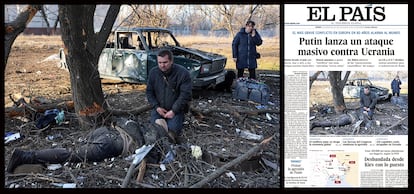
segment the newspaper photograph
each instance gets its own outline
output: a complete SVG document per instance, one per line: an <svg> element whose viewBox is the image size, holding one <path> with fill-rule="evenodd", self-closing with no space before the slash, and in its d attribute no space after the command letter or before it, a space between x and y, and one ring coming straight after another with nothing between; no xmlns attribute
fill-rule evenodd
<svg viewBox="0 0 414 194"><path fill-rule="evenodd" d="M322 188L339 187L362 188L408 188L408 44L408 4L284 4L284 11L284 132L284 188Z"/></svg>

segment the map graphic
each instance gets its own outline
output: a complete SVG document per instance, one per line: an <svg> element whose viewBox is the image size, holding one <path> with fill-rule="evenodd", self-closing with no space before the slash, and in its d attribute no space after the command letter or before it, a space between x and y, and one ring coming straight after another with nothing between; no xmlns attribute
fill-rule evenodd
<svg viewBox="0 0 414 194"><path fill-rule="evenodd" d="M309 182L312 186L321 187L359 187L358 152L333 152L332 153L316 154L313 155L311 154L309 159L312 170L309 177Z"/></svg>

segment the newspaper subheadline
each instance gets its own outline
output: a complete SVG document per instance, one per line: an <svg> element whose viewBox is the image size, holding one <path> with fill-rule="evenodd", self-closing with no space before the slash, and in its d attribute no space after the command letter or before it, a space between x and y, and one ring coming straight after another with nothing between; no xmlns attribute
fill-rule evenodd
<svg viewBox="0 0 414 194"><path fill-rule="evenodd" d="M385 156L378 157L370 156L368 157L364 157L365 165L365 167L378 167L382 168L387 167L391 168L394 167L404 167L404 158L402 157L383 157Z"/></svg>

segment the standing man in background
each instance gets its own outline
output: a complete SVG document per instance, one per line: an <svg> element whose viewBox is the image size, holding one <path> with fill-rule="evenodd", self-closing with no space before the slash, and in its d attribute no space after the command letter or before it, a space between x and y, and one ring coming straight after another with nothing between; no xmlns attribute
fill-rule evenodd
<svg viewBox="0 0 414 194"><path fill-rule="evenodd" d="M249 69L249 79L256 79L256 73L255 69L257 68L257 58L261 58L258 52L257 54L256 46L260 46L263 42L259 34L254 27L256 22L250 20L246 22L245 27L241 28L241 30L237 33L232 42L232 52L233 60L236 64L237 72L237 77L243 77L245 67Z"/></svg>
<svg viewBox="0 0 414 194"><path fill-rule="evenodd" d="M400 88L401 90L400 85L402 84L401 79L400 81L398 74L393 80L391 83L392 93L393 96L397 95L399 98L400 94Z"/></svg>

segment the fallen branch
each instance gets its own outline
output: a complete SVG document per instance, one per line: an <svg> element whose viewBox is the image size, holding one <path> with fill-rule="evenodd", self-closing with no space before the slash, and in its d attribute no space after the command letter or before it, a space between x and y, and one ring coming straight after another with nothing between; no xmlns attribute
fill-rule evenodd
<svg viewBox="0 0 414 194"><path fill-rule="evenodd" d="M263 146L269 143L271 139L275 136L275 134L270 137L266 139L265 139L259 144L252 148L248 151L237 158L224 165L203 179L197 183L191 186L190 188L200 188L207 183L224 173L225 171L233 166L238 164L248 159L253 155L263 148Z"/></svg>
<svg viewBox="0 0 414 194"><path fill-rule="evenodd" d="M191 106L190 109L194 115L200 116L203 117L203 115L209 115L213 113L213 112L224 113L230 114L235 116L235 117L240 119L243 118L239 115L244 114L245 114L249 116L262 115L260 114L270 113L274 113L278 114L281 112L278 110L267 109L259 110L238 110L222 109L218 108L214 109L210 109L203 111L204 110L199 110Z"/></svg>
<svg viewBox="0 0 414 194"><path fill-rule="evenodd" d="M118 115L116 116L125 115L131 114L135 115L145 112L152 109L151 105L147 104L145 105L144 105L135 109L129 110L125 110L109 109L109 111L114 115Z"/></svg>
<svg viewBox="0 0 414 194"><path fill-rule="evenodd" d="M36 113L43 113L47 110L52 109L56 109L73 110L74 108L74 102L72 101L67 101L55 103L43 104L39 104L27 103L24 98L20 98L20 99L16 101L12 99L11 95L10 97L14 103L15 103L13 107L9 107L5 109L5 115L10 118L18 116L24 116L28 114L26 113L30 113L34 115Z"/></svg>
<svg viewBox="0 0 414 194"><path fill-rule="evenodd" d="M408 118L408 117L409 116L405 117L399 121L387 128L378 134L379 135L383 134L384 133L390 129L396 127L396 126L401 124L404 120Z"/></svg>
<svg viewBox="0 0 414 194"><path fill-rule="evenodd" d="M143 183L135 182L130 182L133 184L146 188L157 188L157 187L152 185ZM122 182L124 180L121 178L112 176L108 176L99 174L96 174L99 176L105 178L114 180Z"/></svg>
<svg viewBox="0 0 414 194"><path fill-rule="evenodd" d="M143 180L145 174L146 168L146 161L145 157L141 163L140 162L139 168L139 172L137 177L136 182L141 183Z"/></svg>
<svg viewBox="0 0 414 194"><path fill-rule="evenodd" d="M121 188L125 188L128 184L130 181L131 177L134 172L135 166L142 162L146 162L144 158L152 148L153 148L154 144L151 145L145 145L140 148L136 151L136 155L131 163L130 167L129 168L121 186Z"/></svg>
<svg viewBox="0 0 414 194"><path fill-rule="evenodd" d="M61 179L60 179L53 177L38 173L35 174L31 173L20 173L16 174L10 174L5 176L7 177L24 176L23 178L11 181L5 182L5 185L8 185L12 183L17 182L21 180L29 179L38 180L43 180L52 182L57 183L67 183L67 182Z"/></svg>

